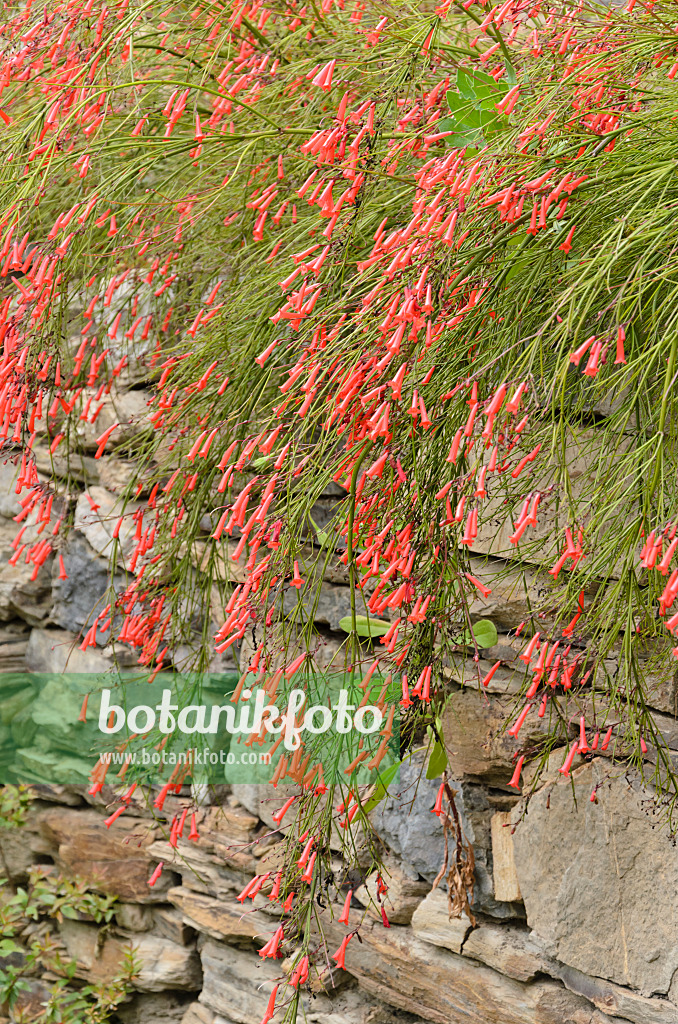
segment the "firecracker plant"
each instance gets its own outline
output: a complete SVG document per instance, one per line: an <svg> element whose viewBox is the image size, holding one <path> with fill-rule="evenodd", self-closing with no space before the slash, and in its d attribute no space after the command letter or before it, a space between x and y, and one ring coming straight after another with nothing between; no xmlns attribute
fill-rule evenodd
<svg viewBox="0 0 678 1024"><path fill-rule="evenodd" d="M561 746L566 778L575 759L598 749L642 770L670 811L678 789L666 745L647 705L648 677L675 671L678 524L675 389L678 370L678 183L676 174L678 39L674 5L666 0L629 0L627 7L517 0L412 5L338 0L171 3L31 0L5 6L0 63L0 267L1 281L0 439L19 468L16 558L66 574L63 554L73 522L73 461L82 450L136 461L113 534L110 601L83 630L82 648L105 642L131 646L151 676L172 669L174 651L194 642L194 670L207 671L211 651L244 650L243 681L278 698L311 677L318 640L312 613L324 571L345 572L352 607L338 666L357 688L378 677L386 722L372 768L385 756L398 709L402 757L421 743L435 744L435 775L446 769L440 722L449 659L460 652L476 659L481 690L500 666L482 670L479 654L491 644L469 609L507 574L524 582L529 615L518 630L526 676L508 733L516 740L515 791L525 759L540 766ZM253 880L239 899L264 892L284 910L262 957L292 957L265 1015L295 1016L309 979L328 959L342 967L353 929L337 949L324 950L318 931L325 913L349 923L350 888L330 873L330 829L343 834L347 863L359 842L370 846L368 812L386 788L325 781L321 762L279 756L273 781L297 787L275 818L289 832L285 865ZM151 381L152 397L143 422L96 424L101 410L137 381ZM473 855L458 840L455 909L469 907ZM311 509L330 486L342 488L332 521L318 528ZM533 713L547 725L540 747L521 747L521 724ZM444 777L435 811L455 830L453 791ZM215 587L222 597L222 620L195 643L195 622L209 623ZM33 449L46 439L55 470L39 479ZM471 552L503 555L473 572ZM295 613L281 613L283 595L298 590ZM102 790L107 767L93 771L92 791Z"/></svg>

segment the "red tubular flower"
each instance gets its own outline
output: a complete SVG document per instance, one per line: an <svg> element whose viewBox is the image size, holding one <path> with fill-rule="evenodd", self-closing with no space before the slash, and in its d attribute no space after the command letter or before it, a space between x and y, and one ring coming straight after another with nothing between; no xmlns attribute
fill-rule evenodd
<svg viewBox="0 0 678 1024"><path fill-rule="evenodd" d="M148 880L149 887L153 887L158 880L162 872L164 866L164 862L160 862L155 869Z"/></svg>
<svg viewBox="0 0 678 1024"><path fill-rule="evenodd" d="M569 253L572 247L572 241L576 228L576 224L571 227L571 228L563 243L558 247L567 254Z"/></svg>
<svg viewBox="0 0 678 1024"><path fill-rule="evenodd" d="M513 414L517 413L523 394L527 387L526 383L521 383L516 390L513 396L506 407L506 412Z"/></svg>
<svg viewBox="0 0 678 1024"><path fill-rule="evenodd" d="M384 907L382 905L381 910L381 915L383 924L385 928L390 928L391 926L386 914Z"/></svg>
<svg viewBox="0 0 678 1024"><path fill-rule="evenodd" d="M309 973L309 963L308 956L303 956L295 968L290 978L290 986L296 989L301 984L307 981Z"/></svg>
<svg viewBox="0 0 678 1024"><path fill-rule="evenodd" d="M304 663L307 657L306 652L302 652L292 661L285 671L285 678L289 679L299 670Z"/></svg>
<svg viewBox="0 0 678 1024"><path fill-rule="evenodd" d="M352 933L345 936L336 952L332 957L332 958L336 963L339 968L344 969L345 967L345 959L348 943L352 937Z"/></svg>
<svg viewBox="0 0 678 1024"><path fill-rule="evenodd" d="M269 958L276 959L278 956L279 945L283 938L284 932L283 926L281 924L274 934L264 946L259 951L259 956L263 959Z"/></svg>
<svg viewBox="0 0 678 1024"><path fill-rule="evenodd" d="M445 792L445 784L444 782L440 785L434 806L430 811L439 817L443 814L443 800Z"/></svg>
<svg viewBox="0 0 678 1024"><path fill-rule="evenodd" d="M270 995L266 1010L261 1022L261 1024L267 1024L273 1017L275 1013L275 1004L279 986L275 985Z"/></svg>
<svg viewBox="0 0 678 1024"><path fill-rule="evenodd" d="M162 810L164 805L165 800L167 796L172 785L172 783L167 783L163 785L153 805L155 809Z"/></svg>
<svg viewBox="0 0 678 1024"><path fill-rule="evenodd" d="M350 905L353 893L353 889L348 891L341 914L338 918L338 922L348 926L349 922Z"/></svg>
<svg viewBox="0 0 678 1024"><path fill-rule="evenodd" d="M286 802L279 810L272 815L273 820L279 825L282 821L285 815L294 802L296 798L295 796L291 796Z"/></svg>
<svg viewBox="0 0 678 1024"><path fill-rule="evenodd" d="M591 336L570 355L570 362L573 364L578 366L581 360L591 346L596 340L596 336Z"/></svg>
<svg viewBox="0 0 678 1024"><path fill-rule="evenodd" d="M190 842L191 841L197 842L200 837L197 829L196 814L192 812L191 817L191 825L189 834L188 838Z"/></svg>
<svg viewBox="0 0 678 1024"><path fill-rule="evenodd" d="M578 750L578 741L574 741L561 768L559 769L559 773L566 777L569 777L572 764Z"/></svg>
<svg viewBox="0 0 678 1024"><path fill-rule="evenodd" d="M297 866L302 867L306 866L308 862L311 852L313 845L315 842L315 837L311 837L308 841L305 847L297 861Z"/></svg>
<svg viewBox="0 0 678 1024"><path fill-rule="evenodd" d="M585 727L585 716L581 715L580 718L580 736L578 744L578 753L584 753L589 751L589 747L586 736Z"/></svg>
<svg viewBox="0 0 678 1024"><path fill-rule="evenodd" d="M497 661L494 665L485 676L482 680L482 686L485 687L488 685L498 670L501 664L501 661Z"/></svg>
<svg viewBox="0 0 678 1024"><path fill-rule="evenodd" d="M461 545L472 545L477 535L477 520L478 516L477 509L474 508L468 515L463 536L460 542Z"/></svg>
<svg viewBox="0 0 678 1024"><path fill-rule="evenodd" d="M525 757L524 755L521 755L518 760L512 777L508 784L512 788L520 789L520 777Z"/></svg>
<svg viewBox="0 0 678 1024"><path fill-rule="evenodd" d="M530 640L525 650L519 655L519 659L524 661L527 665L529 663L535 648L538 648L539 644L540 633L538 631Z"/></svg>
<svg viewBox="0 0 678 1024"><path fill-rule="evenodd" d="M303 586L305 582L300 575L298 561L294 560L294 574L293 579L289 581L289 585L297 589L299 589Z"/></svg>
<svg viewBox="0 0 678 1024"><path fill-rule="evenodd" d="M86 722L87 720L86 716L89 694L86 694L83 700L81 707L80 713L78 719L79 722Z"/></svg>
<svg viewBox="0 0 678 1024"><path fill-rule="evenodd" d="M236 896L236 901L243 903L245 899L249 896L251 892L256 886L259 879L259 875L255 875L240 893L240 894Z"/></svg>
<svg viewBox="0 0 678 1024"><path fill-rule="evenodd" d="M300 880L309 883L312 881L314 867L317 855L317 851L314 851L310 857L305 871L301 876Z"/></svg>
<svg viewBox="0 0 678 1024"><path fill-rule="evenodd" d="M514 738L517 738L519 732L526 719L529 712L533 704L528 703L520 713L514 724L510 730L508 730L508 734Z"/></svg>
<svg viewBox="0 0 678 1024"><path fill-rule="evenodd" d="M611 740L613 731L613 727L611 725L608 729L601 745L601 750L606 751L608 747Z"/></svg>
<svg viewBox="0 0 678 1024"><path fill-rule="evenodd" d="M484 586L484 584L474 576L466 571L465 576L480 592L485 599L492 593L491 589Z"/></svg>
<svg viewBox="0 0 678 1024"><path fill-rule="evenodd" d="M117 809L106 819L104 823L108 830L114 822L122 815L128 806L124 805Z"/></svg>
<svg viewBox="0 0 678 1024"><path fill-rule="evenodd" d="M623 326L619 326L617 332L615 365L620 364L626 364L627 362L624 349L625 333Z"/></svg>
<svg viewBox="0 0 678 1024"><path fill-rule="evenodd" d="M279 871L275 877L273 886L269 895L269 901L274 901L278 899L282 882L283 872Z"/></svg>
<svg viewBox="0 0 678 1024"><path fill-rule="evenodd" d="M449 463L456 464L459 450L464 433L463 428L459 428L455 435L446 461Z"/></svg>

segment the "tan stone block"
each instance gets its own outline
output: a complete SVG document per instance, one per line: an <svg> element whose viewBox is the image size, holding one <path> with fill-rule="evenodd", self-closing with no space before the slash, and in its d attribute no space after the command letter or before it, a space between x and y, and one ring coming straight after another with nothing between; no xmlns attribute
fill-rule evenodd
<svg viewBox="0 0 678 1024"><path fill-rule="evenodd" d="M495 899L501 901L512 902L521 900L520 888L516 870L511 829L511 812L497 812L491 818L491 833L493 868L494 892Z"/></svg>

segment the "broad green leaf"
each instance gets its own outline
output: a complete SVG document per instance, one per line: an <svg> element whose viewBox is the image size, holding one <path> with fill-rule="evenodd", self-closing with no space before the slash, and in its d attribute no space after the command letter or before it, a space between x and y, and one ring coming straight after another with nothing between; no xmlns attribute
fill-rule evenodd
<svg viewBox="0 0 678 1024"><path fill-rule="evenodd" d="M495 91L501 89L503 92L508 91L501 81L497 82L493 77L479 69L474 68L470 76L472 79L476 93L477 95L480 87L484 86Z"/></svg>
<svg viewBox="0 0 678 1024"><path fill-rule="evenodd" d="M471 78L464 70L459 69L457 73L457 88L461 95L470 100L475 101L475 92Z"/></svg>
<svg viewBox="0 0 678 1024"><path fill-rule="evenodd" d="M448 760L447 753L441 742L436 741L430 756L426 774L426 779L433 779L441 775L447 766Z"/></svg>
<svg viewBox="0 0 678 1024"><path fill-rule="evenodd" d="M356 632L358 636L372 637L385 635L391 627L391 623L381 619L369 618L363 615L356 615ZM352 620L351 616L345 616L340 620L339 625L341 629L348 633L352 631Z"/></svg>
<svg viewBox="0 0 678 1024"><path fill-rule="evenodd" d="M488 111L480 110L478 116L485 134L500 131L504 127L502 116Z"/></svg>
<svg viewBox="0 0 678 1024"><path fill-rule="evenodd" d="M395 778L402 763L401 761L397 761L382 773L380 773L379 780L374 792L368 799L363 806L366 814L376 807L384 798L387 794L388 787Z"/></svg>
<svg viewBox="0 0 678 1024"><path fill-rule="evenodd" d="M470 630L466 630L462 638L457 639L457 643L462 644L471 645L475 642L479 648L486 649L495 645L498 639L498 634L494 623L490 620L480 620L473 625L473 634Z"/></svg>
<svg viewBox="0 0 678 1024"><path fill-rule="evenodd" d="M468 102L464 102L455 90L450 89L446 93L446 97L449 108L453 112L457 112L469 105ZM442 122L438 121L437 123L439 126Z"/></svg>
<svg viewBox="0 0 678 1024"><path fill-rule="evenodd" d="M485 649L493 646L497 643L498 637L497 629L491 620L480 620L473 625L473 635L478 646Z"/></svg>

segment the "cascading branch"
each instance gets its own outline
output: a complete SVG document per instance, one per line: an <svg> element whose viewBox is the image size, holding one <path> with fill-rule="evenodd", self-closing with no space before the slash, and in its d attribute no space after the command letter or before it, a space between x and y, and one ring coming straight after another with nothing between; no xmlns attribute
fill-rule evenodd
<svg viewBox="0 0 678 1024"><path fill-rule="evenodd" d="M471 571L470 553L504 530L519 574L534 563L552 566L542 606L532 608L521 658L533 671L509 734L516 738L516 789L525 757L538 760L563 743L571 746L560 771L567 776L576 755L600 748L644 767L672 803L677 791L670 761L646 703L645 654L677 629L675 380L678 322L676 139L678 40L672 3L632 0L624 10L579 4L449 2L426 9L344 0L177 4L71 2L13 6L2 29L0 115L2 119L0 432L7 457L19 460L21 505L15 557L39 567L63 551L73 519L62 474L47 483L38 477L33 447L46 436L52 457L70 460L93 435L96 458L110 452L137 460L138 473L112 534L130 533L134 551L111 560L131 581L83 631L83 650L109 636L134 648L152 676L169 666L196 613L207 614L227 548L244 577L226 596L215 649L225 652L256 630L256 650L244 674L276 697L312 670L313 622L281 618L282 595L291 586L311 605L325 565L345 565L353 597L343 669L367 679L378 669L397 676L407 737L435 719L445 700L442 667L452 651L478 647L468 606L493 588ZM281 1005L293 1017L306 982L325 959L313 937L320 893L336 898L328 872L331 819L340 816L346 836L366 822L367 794L352 782L326 790L319 765L281 760L274 779L299 786L276 820L295 812L285 868L252 881L238 899L264 891L283 905L282 923L260 954L275 958L295 949L290 976L272 992L267 1021ZM154 382L147 422L131 441L115 422L99 433L96 417L129 379ZM309 510L331 480L347 492L330 526L316 530ZM543 748L520 748L520 728L533 710L551 725ZM366 617L387 618L376 653L361 643ZM212 522L197 574L193 558L205 513ZM444 816L449 791L444 782L434 811ZM102 788L106 766L96 766L92 791ZM351 931L332 959L342 967ZM208 666L203 644L194 667Z"/></svg>

